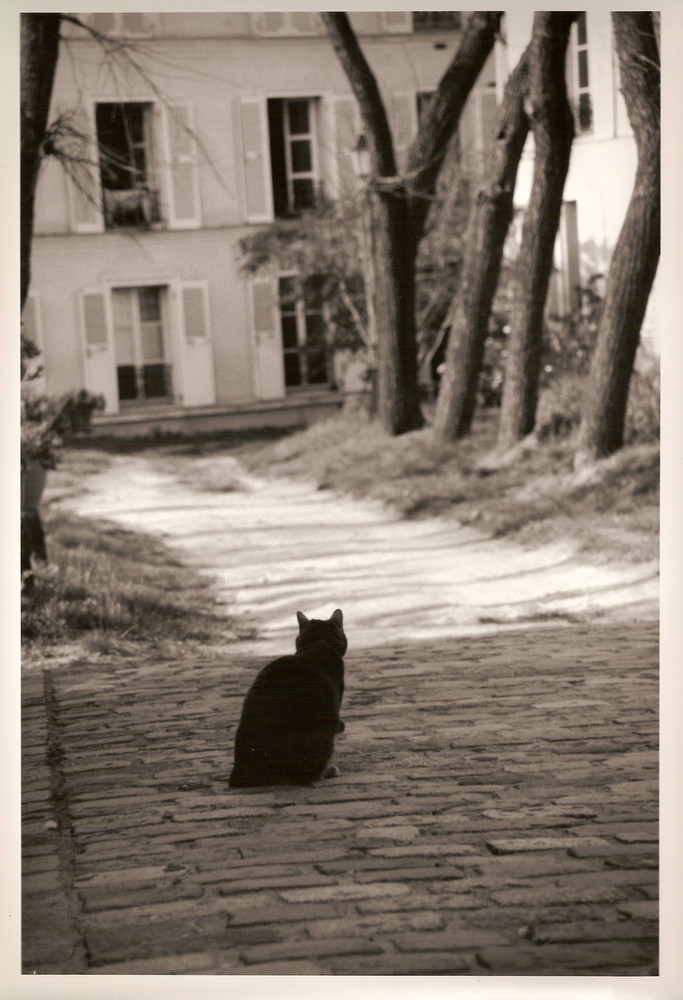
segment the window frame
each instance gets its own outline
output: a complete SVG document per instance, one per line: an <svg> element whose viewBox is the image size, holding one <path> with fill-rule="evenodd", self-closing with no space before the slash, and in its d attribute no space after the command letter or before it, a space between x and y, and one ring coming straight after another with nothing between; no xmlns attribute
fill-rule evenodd
<svg viewBox="0 0 683 1000"><path fill-rule="evenodd" d="M319 309L307 308L304 285L295 271L278 272L277 278L276 301L279 332L280 332L285 394L305 392L318 389L322 390L331 388L333 381L331 369L329 344L325 343L325 382L312 382L308 380L309 368L307 355L311 348L308 338L308 315L319 314L324 324L327 316L326 304L323 300ZM296 324L296 338L297 342L295 347L285 347L283 320L283 299L281 287L283 280L291 280L295 283L296 297L293 302L293 308L288 308L287 315L294 316ZM287 384L287 366L285 360L287 355L295 355L298 359L301 382L293 384Z"/></svg>
<svg viewBox="0 0 683 1000"><path fill-rule="evenodd" d="M119 37L142 38L158 32L160 28L160 14L156 12L126 11L111 11L110 13L114 20L112 28L105 30L96 27L95 18L105 12L92 13L87 16L93 29L99 32L106 37ZM143 29L139 31L133 31L125 23L125 18L132 13L140 14L143 19Z"/></svg>
<svg viewBox="0 0 683 1000"><path fill-rule="evenodd" d="M142 410L155 405L167 405L175 402L175 398L172 357L173 356L169 304L168 300L172 290L172 284L167 281L156 282L148 280L131 282L119 281L107 287L108 307L111 325L111 338L115 379L117 386L119 410ZM136 388L139 390L145 367L161 367L165 369L164 380L168 391L162 396L137 395L133 398L122 398L120 390L119 369L131 365L120 365L117 356L117 330L114 311L114 295L118 292L135 293L132 317L133 366L135 373ZM142 342L142 330L143 324L140 305L140 292L146 289L157 289L159 293L158 297L161 334L162 356L155 360L145 360Z"/></svg>
<svg viewBox="0 0 683 1000"><path fill-rule="evenodd" d="M591 82L590 47L590 37L587 11L580 11L577 19L571 26L569 53L570 63L569 81L570 85L572 110L575 122L576 139L593 136L595 129L595 111L593 101ZM584 127L581 122L581 97L587 97L590 114L590 123ZM582 57L585 57L585 68L587 81L584 86L580 82ZM583 14L584 42L579 42L579 20Z"/></svg>
<svg viewBox="0 0 683 1000"><path fill-rule="evenodd" d="M265 101L266 115L267 147L271 189L273 218L291 218L297 216L308 208L318 206L323 198L323 182L322 161L320 145L323 95L312 96L309 91L303 94L268 94ZM274 178L276 155L275 138L270 131L271 102L277 102L282 132L282 151L284 159L284 185L287 191L287 203L283 212L276 203L275 194L277 186ZM309 132L300 134L289 132L289 104L303 101L307 103L309 122ZM293 171L291 143L305 138L310 144L311 169L307 171ZM313 191L313 206L296 206L293 182L298 179L311 179Z"/></svg>
<svg viewBox="0 0 683 1000"><path fill-rule="evenodd" d="M97 168L99 188L101 195L101 209L104 232L111 232L126 229L159 229L169 222L170 218L164 219L161 206L162 196L161 173L159 166L162 158L159 154L163 139L159 125L158 103L151 99L106 100L98 98L93 101L92 116L98 160ZM135 161L135 150L140 148L144 150L145 165L144 184L126 189L111 188L105 185L100 158L102 146L98 124L98 109L104 105L133 106L142 108L142 124L143 138L141 142L131 142L128 161L125 169L133 176L137 169ZM108 211L105 192L115 192L130 193L132 202L136 193L141 192L140 199L141 221L113 224L108 221ZM150 197L151 203L146 210L144 205L145 194ZM149 219L143 218L147 210Z"/></svg>

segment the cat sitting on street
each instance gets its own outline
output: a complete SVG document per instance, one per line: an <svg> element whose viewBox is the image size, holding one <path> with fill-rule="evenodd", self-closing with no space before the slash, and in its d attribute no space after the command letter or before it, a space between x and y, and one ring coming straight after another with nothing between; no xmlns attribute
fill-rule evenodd
<svg viewBox="0 0 683 1000"><path fill-rule="evenodd" d="M260 671L246 695L235 739L234 766L228 784L236 788L276 785L309 785L323 777L335 777L338 769L328 766L333 752L335 735L345 729L339 715L344 688L344 667L342 658L347 648L342 612L338 608L328 620L310 620L301 612L296 613L300 631L296 639L296 653L274 659Z"/></svg>

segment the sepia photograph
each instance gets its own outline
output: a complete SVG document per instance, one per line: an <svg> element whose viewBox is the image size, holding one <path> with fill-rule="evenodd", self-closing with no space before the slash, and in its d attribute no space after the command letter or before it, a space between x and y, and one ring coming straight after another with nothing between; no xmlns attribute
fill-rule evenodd
<svg viewBox="0 0 683 1000"><path fill-rule="evenodd" d="M660 49L683 25L669 10L538 11L521 3L505 11L263 10L22 12L16 16L20 159L18 258L20 366L21 612L20 728L21 944L21 981L62 990L73 977L278 977L268 989L320 988L309 977L353 977L360 997L407 976L450 994L512 977L515 998L535 995L532 977L557 977L552 995L613 997L611 982L640 979L646 997L662 975L660 895L660 605L660 386L668 338L675 335L663 200Z"/></svg>

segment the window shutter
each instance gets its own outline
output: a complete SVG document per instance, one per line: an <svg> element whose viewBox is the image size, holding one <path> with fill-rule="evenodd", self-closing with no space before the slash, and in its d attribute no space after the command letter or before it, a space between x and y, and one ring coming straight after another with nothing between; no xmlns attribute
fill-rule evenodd
<svg viewBox="0 0 683 1000"><path fill-rule="evenodd" d="M104 291L97 290L83 292L82 299L84 334L87 354L99 350L106 350L109 345L108 319L106 295Z"/></svg>
<svg viewBox="0 0 683 1000"><path fill-rule="evenodd" d="M413 29L412 12L406 11L384 11L382 14L382 26L385 31L395 33L411 33Z"/></svg>
<svg viewBox="0 0 683 1000"><path fill-rule="evenodd" d="M177 356L178 370L178 383L182 389L182 402L185 407L208 406L215 404L216 387L210 329L208 282L184 282L178 286L180 310L181 339Z"/></svg>
<svg viewBox="0 0 683 1000"><path fill-rule="evenodd" d="M181 297L184 339L190 342L209 340L208 303L207 285L204 281L200 283L184 283L181 287Z"/></svg>
<svg viewBox="0 0 683 1000"><path fill-rule="evenodd" d="M149 15L143 12L120 12L121 24L121 33L124 35L141 35L148 34L152 26L152 22Z"/></svg>
<svg viewBox="0 0 683 1000"><path fill-rule="evenodd" d="M480 101L481 151L485 153L489 150L496 137L498 110L495 87L485 88L480 89Z"/></svg>
<svg viewBox="0 0 683 1000"><path fill-rule="evenodd" d="M408 151L416 131L416 99L414 93L393 93L391 100L391 119L394 148L399 172L405 169Z"/></svg>
<svg viewBox="0 0 683 1000"><path fill-rule="evenodd" d="M304 34L312 34L316 32L319 24L318 15L314 12L296 12L292 11L289 16L291 25L293 32Z"/></svg>
<svg viewBox="0 0 683 1000"><path fill-rule="evenodd" d="M29 339L42 351L43 346L41 317L40 312L40 304L36 293L28 293L21 316L22 330L23 334Z"/></svg>
<svg viewBox="0 0 683 1000"><path fill-rule="evenodd" d="M285 27L285 15L281 12L258 12L253 15L254 30L259 34L278 34L282 33Z"/></svg>
<svg viewBox="0 0 683 1000"><path fill-rule="evenodd" d="M110 304L108 290L103 288L83 289L80 295L81 315L81 326L84 346L85 376L86 387L91 393L104 395L105 401L105 414L113 414L119 411L119 394L116 369L116 362L112 345Z"/></svg>
<svg viewBox="0 0 683 1000"><path fill-rule="evenodd" d="M94 13L90 15L90 21L93 28L98 32L104 35L113 34L116 28L116 15L113 13Z"/></svg>
<svg viewBox="0 0 683 1000"><path fill-rule="evenodd" d="M254 332L258 334L271 333L275 330L275 294L273 281L269 279L255 279L252 284Z"/></svg>
<svg viewBox="0 0 683 1000"><path fill-rule="evenodd" d="M353 169L352 152L356 147L361 130L357 105L355 99L350 97L342 97L334 99L334 123L335 133L337 177L337 197L346 198L353 196L358 190L360 183Z"/></svg>
<svg viewBox="0 0 683 1000"><path fill-rule="evenodd" d="M245 215L248 222L262 222L271 221L273 215L271 187L269 175L268 140L265 112L265 101L260 98L246 98L241 101L240 111L244 180Z"/></svg>
<svg viewBox="0 0 683 1000"><path fill-rule="evenodd" d="M190 103L173 103L168 106L167 116L170 170L169 199L169 224L172 229L195 228L201 226L196 147L193 131L194 120Z"/></svg>
<svg viewBox="0 0 683 1000"><path fill-rule="evenodd" d="M69 114L70 124L74 130L83 140L74 137L73 161L70 166L68 187L71 228L75 233L98 233L104 230L103 214L101 209L102 199L99 164L99 153L96 137L96 130L93 118L87 111L81 109Z"/></svg>
<svg viewBox="0 0 683 1000"><path fill-rule="evenodd" d="M253 359L256 396L261 399L282 398L285 394L283 354L276 304L276 281L268 278L258 278L251 281L252 322L254 334Z"/></svg>

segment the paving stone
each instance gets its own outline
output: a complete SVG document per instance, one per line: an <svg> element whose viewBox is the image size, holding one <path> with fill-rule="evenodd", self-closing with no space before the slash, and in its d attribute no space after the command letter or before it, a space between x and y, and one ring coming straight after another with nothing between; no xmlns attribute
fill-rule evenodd
<svg viewBox="0 0 683 1000"><path fill-rule="evenodd" d="M270 945L259 945L241 950L241 959L249 965L258 962L262 963L284 959L303 958L314 958L332 955L377 955L382 954L383 949L381 945L358 937L347 939L293 941Z"/></svg>
<svg viewBox="0 0 683 1000"><path fill-rule="evenodd" d="M231 733L226 721L238 714L245 687L262 662L118 663L64 667L52 672L61 745L66 749L60 826L52 819L42 684L29 679L24 772L25 959L35 959L38 973L273 975L484 975L519 974L652 975L657 960L657 887L656 628L635 626L624 649L624 629L587 626L574 630L540 629L359 652L348 673L346 732L336 748L342 775L311 788L228 790ZM79 948L69 929L75 919L88 949ZM419 657L420 684L404 659ZM552 726L544 716L554 702Z"/></svg>
<svg viewBox="0 0 683 1000"><path fill-rule="evenodd" d="M503 854L528 851L551 850L561 848L567 849L576 846L605 846L609 843L605 838L589 837L575 837L543 837L510 839L494 839L486 841L486 846L496 854Z"/></svg>

